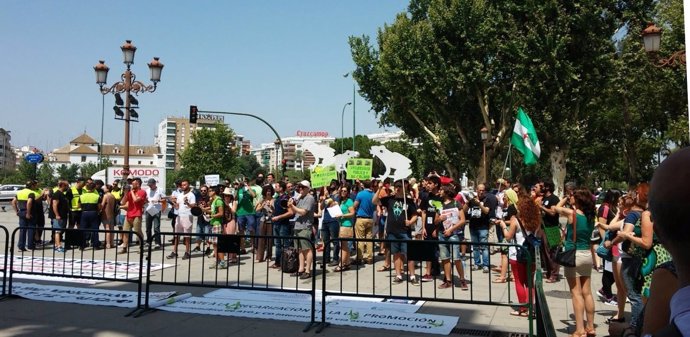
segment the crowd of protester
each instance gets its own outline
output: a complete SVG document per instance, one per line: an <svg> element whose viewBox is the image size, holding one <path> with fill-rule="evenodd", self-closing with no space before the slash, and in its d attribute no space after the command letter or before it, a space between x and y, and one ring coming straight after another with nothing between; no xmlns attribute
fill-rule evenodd
<svg viewBox="0 0 690 337"><path fill-rule="evenodd" d="M188 259L198 252L216 260L209 268L225 269L239 261L240 255L251 253L257 263L269 263L271 269L284 270L283 251L294 246L298 252L298 268L290 276L310 280L314 258L334 272L346 273L355 267L364 268L378 259L384 262L376 271L393 273L392 284L407 282L414 286L437 279L439 290L453 287L468 290L467 272L496 273L493 283L504 283L512 279L519 303L527 303L533 295L534 269L527 269L526 256L521 250L526 240L537 248L532 254L540 254L546 282L559 282L564 277L570 290L575 320L573 336L594 336L594 298L590 277L601 272L603 287L596 292L602 303L616 307L616 313L606 320L618 334L637 336L662 330L674 316L675 328L687 334L687 323L677 318L690 316L687 306L687 265L677 265L688 260L688 251L677 241L689 235L681 225L689 221L677 198L688 190L672 190L678 183L667 181L670 168L688 163L688 148L664 162L651 185L643 182L626 192L612 189L593 193L587 188L566 184L563 198L556 195L554 184L546 179L527 188L502 178L491 184L479 184L469 189L433 172L420 180L376 181L333 181L327 186L312 188L310 181L277 181L273 174L260 174L253 180L242 178L215 186L200 185L196 190L187 180L176 181L174 190L168 196L151 178L144 189L139 178L111 184L79 178L73 184L61 179L53 189L41 189L36 181L29 181L12 202L19 219L20 235L16 245L20 252L51 245L58 254L68 249L118 249L118 253L127 253L131 246L147 245L153 250L170 243L169 259ZM85 232L76 247L64 243L63 231L68 228L131 230L138 235ZM219 234L248 235L248 240L241 239L239 252L226 254L218 249ZM161 216L171 218L171 242L161 242ZM47 206L53 234L49 243L41 240L45 228L44 202ZM559 254L574 249L574 263L560 271ZM431 257L417 262L408 257L413 241L415 249ZM518 306L510 315L528 316L527 306ZM498 265L489 264L490 254L499 254ZM658 200L650 206L650 185ZM489 246L489 242L508 243L512 246ZM630 315L625 315L626 301L630 301ZM663 223L664 228L655 227L653 218ZM143 242L133 242L138 236Z"/></svg>

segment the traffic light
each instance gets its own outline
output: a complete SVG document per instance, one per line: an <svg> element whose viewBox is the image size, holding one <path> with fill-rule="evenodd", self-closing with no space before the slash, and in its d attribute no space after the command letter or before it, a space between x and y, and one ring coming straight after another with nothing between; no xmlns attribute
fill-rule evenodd
<svg viewBox="0 0 690 337"><path fill-rule="evenodd" d="M191 105L190 104L190 108L189 123L190 123L197 124L198 110L197 106Z"/></svg>

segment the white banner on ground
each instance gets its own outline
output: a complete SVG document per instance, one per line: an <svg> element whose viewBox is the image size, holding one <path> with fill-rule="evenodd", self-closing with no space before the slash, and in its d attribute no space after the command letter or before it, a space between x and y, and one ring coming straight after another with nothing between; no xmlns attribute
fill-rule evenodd
<svg viewBox="0 0 690 337"><path fill-rule="evenodd" d="M110 306L130 308L136 308L137 304L137 292L133 291L121 291L90 288L82 288L26 283L13 283L12 290L12 294L28 299L44 301L69 303L93 305ZM169 298L175 294L174 290L169 292L162 292L150 293L150 301L158 301ZM142 295L142 304L144 299Z"/></svg>
<svg viewBox="0 0 690 337"><path fill-rule="evenodd" d="M416 313L425 301L413 301L381 298L369 297L337 296L327 296L327 302L329 307L342 307L397 312ZM278 303L298 303L304 306L310 306L310 296L306 294L280 292L258 291L252 291L232 289L219 289L203 295L206 298L218 298L243 301L262 301ZM317 308L321 306L321 292L317 289L316 304Z"/></svg>
<svg viewBox="0 0 690 337"><path fill-rule="evenodd" d="M63 258L20 256L14 256L13 265L14 277L28 279L73 282L75 278L86 277L117 279L135 279L139 277L139 270L142 269L145 273L146 263L141 265L137 262L71 259L67 257ZM156 271L165 268L171 267L173 265L153 263L151 266L151 271ZM42 273L49 274L64 275L64 280L63 277L24 274L21 272L32 273ZM105 282L100 280L90 281L86 281L78 283L96 283ZM5 256L0 255L0 260Z"/></svg>
<svg viewBox="0 0 690 337"><path fill-rule="evenodd" d="M60 282L71 283L86 284L91 285L103 282L107 282L102 280L87 279L81 278L59 277L41 275L23 274L13 273L13 279L36 280L47 281ZM4 277L4 272L0 272L0 277Z"/></svg>
<svg viewBox="0 0 690 337"><path fill-rule="evenodd" d="M222 298L193 297L157 308L166 311L217 315L307 322L311 319L311 311L310 306L301 301L281 302L266 300L253 300ZM347 325L351 326L448 335L458 322L458 317L402 312L396 312L379 308L374 310L364 307L348 307L344 305L329 306L327 314L327 322L337 325ZM316 318L321 316L320 306L316 306ZM375 303L380 306L383 303Z"/></svg>

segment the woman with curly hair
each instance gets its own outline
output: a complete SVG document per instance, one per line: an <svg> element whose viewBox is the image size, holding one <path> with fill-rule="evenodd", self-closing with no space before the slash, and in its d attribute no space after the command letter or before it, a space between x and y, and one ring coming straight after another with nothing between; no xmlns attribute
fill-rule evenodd
<svg viewBox="0 0 690 337"><path fill-rule="evenodd" d="M579 188L567 197L562 199L555 208L556 212L568 219L568 223L566 233L565 250L576 248L575 261L575 267L565 267L565 274L571 293L576 324L575 332L570 336L575 337L590 337L595 335L594 320L594 302L591 287L591 275L593 263L590 248L590 239L594 226L596 211L593 197L589 189ZM563 207L567 201L573 208ZM587 318L586 325L584 319L585 313Z"/></svg>
<svg viewBox="0 0 690 337"><path fill-rule="evenodd" d="M514 241L518 245L522 245L527 236L536 232L540 228L541 222L541 211L539 205L527 194L523 194L520 198L514 190L506 190L506 197L514 203L517 207L510 206L516 208L516 216L511 216L508 224L502 220L498 220L507 241ZM534 270L534 265L528 276L527 267L527 263L520 262L517 258L517 251L516 247L509 247L508 255L509 261L513 275L518 301L523 304L529 301L528 296L533 297L534 295L528 286L528 277L533 280ZM522 306L518 310L512 311L510 315L528 317L528 307Z"/></svg>

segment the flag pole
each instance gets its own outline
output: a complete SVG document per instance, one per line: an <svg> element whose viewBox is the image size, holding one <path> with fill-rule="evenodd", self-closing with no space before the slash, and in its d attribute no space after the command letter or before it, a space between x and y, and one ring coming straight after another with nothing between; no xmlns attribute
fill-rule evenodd
<svg viewBox="0 0 690 337"><path fill-rule="evenodd" d="M509 148L507 152L506 159L504 164L504 168L501 173L501 178L504 178L505 171L507 167L508 163L508 160L510 157L512 146L512 142L509 142Z"/></svg>

